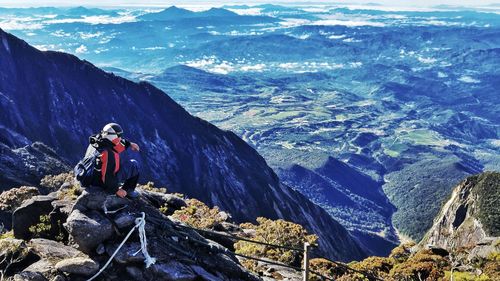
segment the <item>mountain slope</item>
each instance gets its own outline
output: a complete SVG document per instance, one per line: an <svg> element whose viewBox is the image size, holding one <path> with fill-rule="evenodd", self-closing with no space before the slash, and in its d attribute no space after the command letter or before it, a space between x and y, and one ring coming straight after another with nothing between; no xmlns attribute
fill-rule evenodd
<svg viewBox="0 0 500 281"><path fill-rule="evenodd" d="M321 166L315 169L310 169L296 164L287 169L278 169L277 171L281 179L306 196L315 203L323 207L333 217L340 221L368 250L372 255L387 256L398 243L398 239L391 222L392 214L395 209L382 192L381 183L379 183L345 163L336 159L329 157Z"/></svg>
<svg viewBox="0 0 500 281"><path fill-rule="evenodd" d="M500 210L498 207L500 204L500 173L496 172L486 172L481 174L472 176L461 182L453 191L451 197L442 208L439 215L436 218L432 227L421 242L424 245L428 244L441 247L448 249L457 249L465 247L472 247L491 237L500 237Z"/></svg>
<svg viewBox="0 0 500 281"><path fill-rule="evenodd" d="M135 83L105 72L71 55L55 52L41 52L15 37L0 30L0 101L2 105L0 125L9 129L0 132L0 140L10 140L9 147L19 147L35 141L40 141L53 148L62 159L73 164L83 155L89 134L99 131L104 124L111 121L120 123L129 139L141 144L141 152L138 157L143 166L142 171L143 179L152 179L174 191L178 191L201 200L210 205L216 205L232 213L237 221L252 220L261 215L272 219L283 218L303 225L309 230L319 235L322 251L330 257L345 260L357 259L365 254L344 228L324 211L290 188L280 183L278 177L257 152L232 132L223 131L203 120L193 117L164 93L148 83Z"/></svg>

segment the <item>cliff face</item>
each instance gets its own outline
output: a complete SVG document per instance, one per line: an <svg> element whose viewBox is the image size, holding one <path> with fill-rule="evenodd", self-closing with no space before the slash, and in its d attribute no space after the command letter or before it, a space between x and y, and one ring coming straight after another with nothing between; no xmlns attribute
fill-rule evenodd
<svg viewBox="0 0 500 281"><path fill-rule="evenodd" d="M323 210L292 189L280 183L278 177L257 152L232 132L223 131L203 120L193 117L163 92L147 83L135 83L101 70L89 63L67 54L56 52L41 52L19 39L0 30L0 142L12 150L40 141L53 149L61 160L74 165L84 153L89 135L98 131L108 122L117 122L123 126L127 138L141 144L141 153L137 156L142 164L142 179L152 180L174 192L178 191L232 213L236 221L251 221L260 216L273 219L282 218L304 225L307 229L319 235L322 251L330 257L345 260L358 259L364 256L363 251L342 226L334 220ZM21 164L14 161L13 166L1 165L7 171ZM28 183L37 184L39 179L32 177ZM26 183L26 179L19 175L18 183ZM36 160L31 165L37 166ZM13 182L12 178L4 181Z"/></svg>
<svg viewBox="0 0 500 281"><path fill-rule="evenodd" d="M432 245L451 250L455 250L459 248L472 248L478 245L491 241L500 236L500 208L500 173L496 172L486 172L481 174L469 177L458 185L453 191L451 197L442 208L432 227L421 242L422 245Z"/></svg>

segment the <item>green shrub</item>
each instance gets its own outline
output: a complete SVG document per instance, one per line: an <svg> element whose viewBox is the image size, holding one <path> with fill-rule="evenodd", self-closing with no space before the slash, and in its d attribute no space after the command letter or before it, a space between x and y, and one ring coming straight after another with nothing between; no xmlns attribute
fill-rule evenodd
<svg viewBox="0 0 500 281"><path fill-rule="evenodd" d="M443 279L445 270L449 269L449 261L438 255L433 254L430 250L422 250L409 258L404 262L395 265L388 275L395 280L426 280L430 281Z"/></svg>
<svg viewBox="0 0 500 281"><path fill-rule="evenodd" d="M453 281L492 281L489 277L484 274L478 275L480 276L467 272L462 272L454 271L453 274ZM446 271L445 274L443 281L450 281L451 279L451 271Z"/></svg>
<svg viewBox="0 0 500 281"><path fill-rule="evenodd" d="M346 268L336 264L328 260L321 258L310 259L309 267L311 271L315 271L324 276L336 279L346 274L347 272ZM311 273L310 281L318 281L322 280L322 277Z"/></svg>
<svg viewBox="0 0 500 281"><path fill-rule="evenodd" d="M254 225L249 223L241 224L241 228L251 228L255 230L254 234L250 238L254 240L271 244L297 248L302 249L305 242L316 244L318 237L315 235L309 235L305 229L301 225L282 220L272 220L260 217L257 220L258 225ZM277 261L290 265L299 266L303 255L303 251L296 251L284 249L243 241L239 241L234 244L236 253L251 256L271 259ZM256 271L256 263L248 261L244 264L248 269Z"/></svg>
<svg viewBox="0 0 500 281"><path fill-rule="evenodd" d="M58 199L63 200L75 200L81 195L83 190L79 183L76 182L66 188L62 189L59 190L58 195Z"/></svg>
<svg viewBox="0 0 500 281"><path fill-rule="evenodd" d="M392 258L378 257L369 257L364 260L356 263L352 265L352 268L365 273L368 275L375 276L385 279L388 277L390 271L393 267L396 261Z"/></svg>
<svg viewBox="0 0 500 281"><path fill-rule="evenodd" d="M154 182L151 182L151 181L143 185L139 185L138 188L142 189L142 190L154 192L163 193L167 193L167 188L163 187L155 187Z"/></svg>
<svg viewBox="0 0 500 281"><path fill-rule="evenodd" d="M57 191L64 183L68 183L73 184L75 181L73 172L69 172L67 173L62 173L58 175L48 175L43 178L42 179L40 183L41 186L46 188L50 190L51 191Z"/></svg>
<svg viewBox="0 0 500 281"><path fill-rule="evenodd" d="M394 259L396 263L401 263L405 261L410 257L411 253L411 248L416 244L412 242L410 243L402 244L392 250L389 256L389 257Z"/></svg>
<svg viewBox="0 0 500 281"><path fill-rule="evenodd" d="M64 241L64 235L62 222L58 220L55 226L53 225L51 220L50 215L41 215L39 219L40 222L36 224L29 227L29 231L33 236L33 238L43 238L54 239L57 241Z"/></svg>
<svg viewBox="0 0 500 281"><path fill-rule="evenodd" d="M224 222L224 218L219 215L220 211L218 207L210 208L202 202L196 199L190 199L186 201L187 206L175 211L172 217L181 221L187 224L196 228L207 229L212 229L216 226L223 222ZM167 212L166 206L165 206L161 208L160 207L160 211Z"/></svg>
<svg viewBox="0 0 500 281"><path fill-rule="evenodd" d="M0 194L0 210L8 211L12 212L20 206L25 200L29 199L34 196L39 194L39 190L35 187L23 186L18 188L13 188L9 190L5 191Z"/></svg>
<svg viewBox="0 0 500 281"><path fill-rule="evenodd" d="M14 239L10 238L0 239L0 280L4 280L5 274L9 269L13 265L22 261L27 257L30 252L29 248L28 248L23 240Z"/></svg>

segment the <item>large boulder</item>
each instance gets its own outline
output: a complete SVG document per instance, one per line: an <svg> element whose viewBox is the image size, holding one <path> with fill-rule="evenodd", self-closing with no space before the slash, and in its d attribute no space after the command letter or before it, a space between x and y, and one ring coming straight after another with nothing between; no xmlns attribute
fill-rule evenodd
<svg viewBox="0 0 500 281"><path fill-rule="evenodd" d="M42 274L38 272L24 271L20 273L15 275L14 274L13 280L16 281L48 281Z"/></svg>
<svg viewBox="0 0 500 281"><path fill-rule="evenodd" d="M182 208L182 207L186 207L187 205L186 201L180 197L173 194L169 194L157 192L146 190L141 190L141 195L150 202L154 206L158 208L167 206L169 209L178 210Z"/></svg>
<svg viewBox="0 0 500 281"><path fill-rule="evenodd" d="M36 273L41 274L44 278L58 274L55 268L53 263L48 260L44 259L42 259L32 264L23 270L23 272L27 272L34 273L36 276Z"/></svg>
<svg viewBox="0 0 500 281"><path fill-rule="evenodd" d="M3 223L4 227L8 229L12 229L12 214L24 201L33 197L39 194L38 188L29 186L22 186L18 188L14 188L5 191L0 194L0 222Z"/></svg>
<svg viewBox="0 0 500 281"><path fill-rule="evenodd" d="M41 258L52 261L56 263L61 260L70 258L81 257L88 257L87 255L80 251L74 248L55 241L46 239L37 238L33 239L29 242L29 246L32 251Z"/></svg>
<svg viewBox="0 0 500 281"><path fill-rule="evenodd" d="M92 259L80 257L65 259L57 263L55 266L56 269L62 272L86 276L91 276L95 274L99 269L99 264L92 260Z"/></svg>
<svg viewBox="0 0 500 281"><path fill-rule="evenodd" d="M133 242L129 243L123 245L114 258L115 261L121 264L141 263L144 262L145 257L140 250L142 245L138 242ZM119 243L115 243L106 247L107 254L110 256L115 252L119 245Z"/></svg>
<svg viewBox="0 0 500 281"><path fill-rule="evenodd" d="M114 210L122 207L127 205L128 200L124 198L120 198L113 194L108 193L103 189L99 187L92 186L85 188L82 194L78 197L73 209L77 209L81 211L92 210L103 211L105 205L108 210Z"/></svg>
<svg viewBox="0 0 500 281"><path fill-rule="evenodd" d="M112 223L105 217L96 211L92 211L84 213L77 209L75 209L70 215L64 225L70 236L70 240L78 245L78 248L85 253L93 253L95 249L99 244L112 237L114 233L114 229Z"/></svg>
<svg viewBox="0 0 500 281"><path fill-rule="evenodd" d="M52 202L57 199L52 196L35 196L30 199L26 200L20 207L15 210L12 216L12 224L14 235L15 237L20 239L29 240L34 234L30 232L29 228L34 225L40 223L40 216L44 215L48 215L53 209Z"/></svg>
<svg viewBox="0 0 500 281"><path fill-rule="evenodd" d="M151 269L146 273L150 275L154 273L154 280L190 281L197 279L197 274L188 266L183 264L176 261L171 261L167 263L158 263L153 265Z"/></svg>
<svg viewBox="0 0 500 281"><path fill-rule="evenodd" d="M29 244L30 249L41 259L38 262L34 263L23 271L28 272L41 273L45 278L50 279L55 278L59 272L63 272L88 276L98 271L99 264L94 261L86 254L74 248L52 240L36 238L38 239L32 239Z"/></svg>

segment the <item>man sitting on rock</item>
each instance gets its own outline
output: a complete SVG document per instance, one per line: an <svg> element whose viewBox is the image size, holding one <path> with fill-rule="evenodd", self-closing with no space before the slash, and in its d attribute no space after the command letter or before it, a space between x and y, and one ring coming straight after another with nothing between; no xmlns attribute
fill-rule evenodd
<svg viewBox="0 0 500 281"><path fill-rule="evenodd" d="M90 136L89 141L90 143L85 154L85 158L94 154L99 155L97 156L91 185L99 186L116 193L116 195L122 198L126 196L134 198L139 194L135 191L139 176L138 162L133 159L124 161L119 155L130 147L134 151L139 151L139 145L122 138L123 132L121 126L115 123L109 123L102 129L101 133Z"/></svg>

